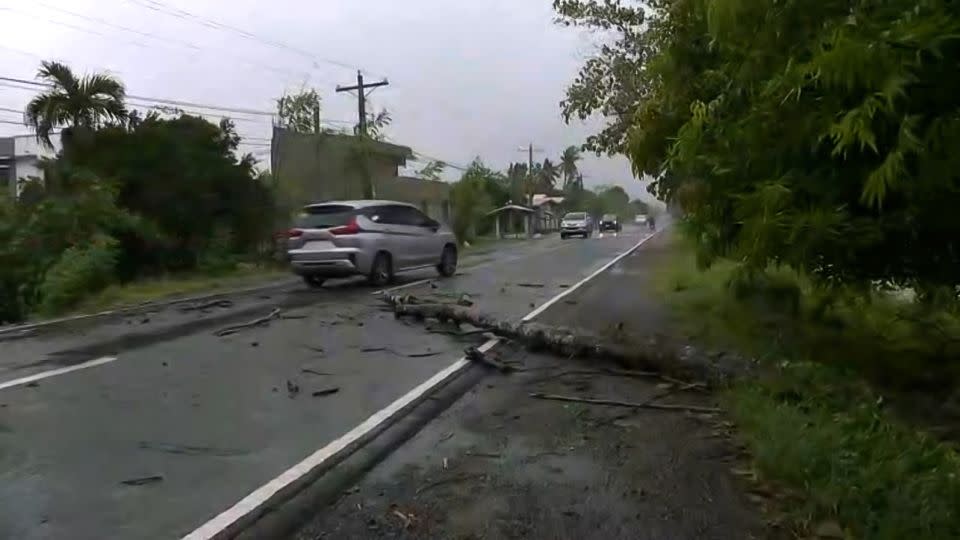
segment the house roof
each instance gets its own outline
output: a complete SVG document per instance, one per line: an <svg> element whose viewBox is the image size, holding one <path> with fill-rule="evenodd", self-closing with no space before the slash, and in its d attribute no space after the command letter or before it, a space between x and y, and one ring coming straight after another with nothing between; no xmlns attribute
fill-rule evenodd
<svg viewBox="0 0 960 540"><path fill-rule="evenodd" d="M491 211L486 215L491 215L505 211L511 210L529 213L533 213L535 211L530 208L524 206L509 204Z"/></svg>
<svg viewBox="0 0 960 540"><path fill-rule="evenodd" d="M556 196L550 196L546 194L534 194L532 198L532 206L539 206L550 203L555 204L561 204L565 199L564 197Z"/></svg>

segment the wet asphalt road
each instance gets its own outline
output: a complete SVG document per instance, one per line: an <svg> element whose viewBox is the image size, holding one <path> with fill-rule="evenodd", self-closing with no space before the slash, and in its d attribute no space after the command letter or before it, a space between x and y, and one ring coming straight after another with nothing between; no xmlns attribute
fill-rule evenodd
<svg viewBox="0 0 960 540"><path fill-rule="evenodd" d="M116 361L0 391L0 538L32 539L175 538L188 533L459 358L464 343L402 324L382 310L369 288L349 282L314 292L297 287L283 292L237 299L233 306L188 313L166 309L0 343L0 383L109 355ZM615 237L560 241L557 237L507 245L496 252L474 256L455 278L403 289L412 294L467 293L480 300L487 311L518 319L636 243L647 231L629 230ZM287 318L225 337L211 335L218 328L260 317L279 305ZM407 283L436 275L426 272L403 277ZM314 397L312 393L338 387L336 394Z"/></svg>
<svg viewBox="0 0 960 540"><path fill-rule="evenodd" d="M333 502L318 509L289 540L353 539L376 540L480 539L623 540L737 540L768 537L755 501L732 471L749 469L722 415L616 407L535 399L531 393L599 398L630 402L652 401L677 405L716 406L716 398L710 394L685 390L659 378L636 378L603 371L603 359L572 359L526 351L511 343L494 350L502 361L514 362L519 371L505 374L486 369L483 378L391 454L341 489ZM537 322L576 327L600 335L621 325L624 334L608 336L615 341L670 329L670 316L651 291L654 269L672 247L668 235L659 235L542 313Z"/></svg>

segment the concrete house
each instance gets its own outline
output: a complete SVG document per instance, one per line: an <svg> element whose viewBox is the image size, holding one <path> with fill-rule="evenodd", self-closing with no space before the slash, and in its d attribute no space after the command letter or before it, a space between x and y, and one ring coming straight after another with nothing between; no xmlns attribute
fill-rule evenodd
<svg viewBox="0 0 960 540"><path fill-rule="evenodd" d="M45 158L54 158L60 149L60 141L58 137L52 137L53 149L48 148L39 143L34 134L8 137L0 137L0 193L15 198L19 197L22 187L21 181L26 181L32 178L38 178L43 179L44 173L40 166L41 160Z"/></svg>
<svg viewBox="0 0 960 540"><path fill-rule="evenodd" d="M330 200L363 198L365 181L362 165L358 163L357 138L349 135L324 133L316 134L298 133L275 126L271 146L271 166L282 189L292 197L295 205ZM372 180L375 198L394 200L414 204L436 220L450 223L450 185L446 183L399 176L399 170L414 154L409 147L377 141L367 141L366 165Z"/></svg>

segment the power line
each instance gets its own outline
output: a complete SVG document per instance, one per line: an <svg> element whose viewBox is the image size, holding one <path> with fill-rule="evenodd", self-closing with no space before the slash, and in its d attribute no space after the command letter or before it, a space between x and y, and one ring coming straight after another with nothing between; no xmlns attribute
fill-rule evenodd
<svg viewBox="0 0 960 540"><path fill-rule="evenodd" d="M320 62L348 69L362 69L355 65L332 59L319 57L310 52L284 42L261 36L246 30L178 8L169 5L157 0L126 0L135 5L174 17L186 20L190 20L212 29L236 34L242 37L265 45L295 53L308 59L315 63ZM372 75L376 74L366 72Z"/></svg>
<svg viewBox="0 0 960 540"><path fill-rule="evenodd" d="M44 8L66 14L66 15L112 28L118 30L135 34L162 42L175 45L199 52L215 52L219 57L225 55L237 61L292 77L303 78L309 76L307 72L299 72L281 68L271 65L256 62L241 56L237 56L226 50L201 47L191 42L177 39L173 39L110 22L98 17L93 17L47 4L37 0L34 3ZM149 45L141 42L122 39L89 29L72 25L11 8L11 10L23 15L83 32L114 39L146 48L154 48Z"/></svg>
<svg viewBox="0 0 960 540"><path fill-rule="evenodd" d="M469 167L450 162L446 160L430 156L417 151L413 151L414 156L418 158L426 158L427 160L441 162L445 165L451 168L462 171L468 171Z"/></svg>
<svg viewBox="0 0 960 540"><path fill-rule="evenodd" d="M206 104L163 98L126 94L125 99L134 105L144 107L137 101L152 104L159 104L179 107L183 106L249 115L275 117L277 112L236 107ZM25 85L37 88L52 88L52 84L11 77L0 76L0 83L13 83L8 87L29 90L34 88L26 88L18 85ZM333 124L353 125L353 121L334 119L327 119L322 122ZM0 86L8 86L4 84L0 84Z"/></svg>

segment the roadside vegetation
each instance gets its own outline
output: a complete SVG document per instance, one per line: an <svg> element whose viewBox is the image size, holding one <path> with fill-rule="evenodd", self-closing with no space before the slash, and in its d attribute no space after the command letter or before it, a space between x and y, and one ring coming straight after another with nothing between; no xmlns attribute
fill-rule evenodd
<svg viewBox="0 0 960 540"><path fill-rule="evenodd" d="M232 272L241 264L263 265L271 256L271 233L277 211L269 178L257 171L253 156L238 154L240 139L229 119L216 124L176 110L152 111L144 115L126 108L124 85L113 77L96 74L80 76L61 63L43 62L37 77L51 86L28 104L24 118L45 145L58 135L64 146L56 158L43 163L47 180L27 179L19 199L0 198L0 323L18 322L37 315L48 316L67 312L101 290L146 279L161 280L184 274L214 275Z"/></svg>
<svg viewBox="0 0 960 540"><path fill-rule="evenodd" d="M960 393L956 393L956 365L946 360L956 353L960 316L953 312L920 306L908 295L880 292L867 300L859 293L816 290L809 280L785 268L772 269L748 284L740 282L736 265L723 261L706 270L698 269L692 247L681 244L663 264L656 278L657 293L672 310L677 325L693 341L755 357L760 364L758 376L734 384L723 396L739 431L755 462L756 480L784 498L770 512L788 518L783 524L798 535L837 522L854 538L956 538L960 533L960 458L954 441L960 440Z"/></svg>
<svg viewBox="0 0 960 540"><path fill-rule="evenodd" d="M801 497L787 505L799 530L836 520L854 538L960 538L960 485L956 447L937 438L956 439L960 397L960 251L956 141L960 139L960 95L955 67L960 50L960 13L947 1L821 2L812 12L808 3L742 0L622 2L554 0L560 23L594 30L606 41L572 84L561 107L569 120L602 113L610 122L586 142L588 151L628 155L636 173L655 178L649 189L678 215L684 244L661 279L661 292L683 328L695 339L758 358L760 378L732 388L727 399L763 479Z"/></svg>

